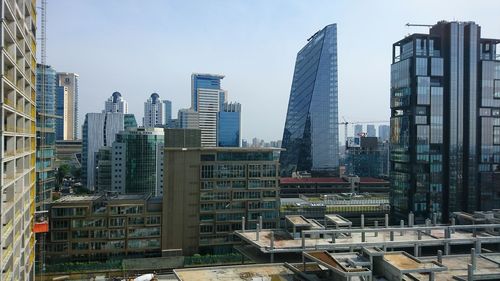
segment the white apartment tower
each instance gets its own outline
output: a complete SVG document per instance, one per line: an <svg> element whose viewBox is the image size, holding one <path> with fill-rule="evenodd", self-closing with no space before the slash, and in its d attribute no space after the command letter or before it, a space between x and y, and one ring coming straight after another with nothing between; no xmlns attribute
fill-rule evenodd
<svg viewBox="0 0 500 281"><path fill-rule="evenodd" d="M128 112L128 104L123 98L120 92L114 92L110 98L105 102L105 108L104 112L117 112L125 114L129 113Z"/></svg>
<svg viewBox="0 0 500 281"><path fill-rule="evenodd" d="M63 121L65 129L64 134L64 140L73 140L78 139L78 134L79 130L78 125L78 85L79 75L75 73L61 72L57 72L58 80L58 85L61 86L67 87L67 102L65 101L68 105L67 116L65 116Z"/></svg>
<svg viewBox="0 0 500 281"><path fill-rule="evenodd" d="M160 100L158 93L153 93L144 104L144 108L143 127L150 128L158 126L164 126L163 118L164 114L163 113L164 108L164 104L162 100Z"/></svg>
<svg viewBox="0 0 500 281"><path fill-rule="evenodd" d="M33 229L35 206L35 184L36 112L36 0L20 0L12 1L0 0L1 10L2 31L0 37L2 41L1 56L1 101L0 144L0 187L1 191L0 212L1 221L0 226L0 280L34 280L35 238Z"/></svg>

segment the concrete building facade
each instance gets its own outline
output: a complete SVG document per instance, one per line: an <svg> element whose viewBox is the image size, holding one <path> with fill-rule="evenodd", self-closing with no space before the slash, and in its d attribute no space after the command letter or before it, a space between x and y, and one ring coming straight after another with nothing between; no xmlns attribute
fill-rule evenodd
<svg viewBox="0 0 500 281"><path fill-rule="evenodd" d="M64 115L62 120L64 129L64 135L63 140L74 140L79 138L78 110L79 89L78 87L79 75L75 73L63 72L57 72L58 80L58 85L67 88L67 102L63 103L68 106L66 110L64 110L68 115Z"/></svg>

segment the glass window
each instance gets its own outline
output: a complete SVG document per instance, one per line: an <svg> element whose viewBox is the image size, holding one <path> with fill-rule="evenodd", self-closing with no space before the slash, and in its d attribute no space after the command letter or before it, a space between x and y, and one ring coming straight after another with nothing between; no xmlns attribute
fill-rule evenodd
<svg viewBox="0 0 500 281"><path fill-rule="evenodd" d="M496 145L500 145L500 126L494 126L493 129L493 144Z"/></svg>
<svg viewBox="0 0 500 281"><path fill-rule="evenodd" d="M419 76L427 76L427 58L417 58L416 61L416 75Z"/></svg>
<svg viewBox="0 0 500 281"><path fill-rule="evenodd" d="M432 58L431 61L431 76L443 76L443 59L441 58Z"/></svg>
<svg viewBox="0 0 500 281"><path fill-rule="evenodd" d="M494 95L493 95L495 99L500 99L500 80L494 80Z"/></svg>

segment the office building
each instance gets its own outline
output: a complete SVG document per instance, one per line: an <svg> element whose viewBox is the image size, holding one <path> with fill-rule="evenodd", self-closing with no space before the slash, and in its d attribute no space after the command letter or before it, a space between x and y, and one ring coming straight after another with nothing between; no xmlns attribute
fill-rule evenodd
<svg viewBox="0 0 500 281"><path fill-rule="evenodd" d="M277 228L279 220L279 196L278 175L279 163L272 157L275 149L233 148L199 148L165 147L165 165L166 171L164 183L162 238L162 250L165 256L181 250L183 255L192 255L198 253L226 253L232 251L233 245L241 242L233 240L233 232L242 228L242 218L245 217L244 226L249 229L254 229L258 223L264 228Z"/></svg>
<svg viewBox="0 0 500 281"><path fill-rule="evenodd" d="M196 148L201 147L201 131L198 129L164 129L165 138L164 136L165 141L164 145L165 147L174 148L174 147L181 148L193 147Z"/></svg>
<svg viewBox="0 0 500 281"><path fill-rule="evenodd" d="M56 86L56 115L59 117L55 120L56 124L56 140L64 140L64 137L68 135L69 126L74 124L70 124L64 121L68 119L69 109L70 111L69 102L69 94L68 87L64 86Z"/></svg>
<svg viewBox="0 0 500 281"><path fill-rule="evenodd" d="M193 109L189 108L191 109L180 109L178 112L178 118L177 120L179 128L188 129L199 129L199 117L198 112L197 112Z"/></svg>
<svg viewBox="0 0 500 281"><path fill-rule="evenodd" d="M339 175L338 114L337 52L337 24L331 24L316 33L309 39L307 44L298 52L295 67L282 142L282 146L285 150L280 153L280 167L283 176L288 176L297 171L305 171L320 175Z"/></svg>
<svg viewBox="0 0 500 281"><path fill-rule="evenodd" d="M97 192L112 191L112 168L111 147L101 147L95 154L95 168L96 188Z"/></svg>
<svg viewBox="0 0 500 281"><path fill-rule="evenodd" d="M172 102L169 100L164 100L164 116L165 114L164 120L166 127L171 128L172 126Z"/></svg>
<svg viewBox="0 0 500 281"><path fill-rule="evenodd" d="M382 177L382 165L383 163L381 159L384 155L382 150L376 137L359 137L359 141L355 141L353 142L349 141L346 150L345 168L348 175L355 175L361 177ZM359 144L351 145L353 143L357 143Z"/></svg>
<svg viewBox="0 0 500 281"><path fill-rule="evenodd" d="M82 184L90 190L95 190L96 181L95 174L95 154L103 147L111 147L115 139L116 134L124 130L124 114L120 113L86 113L85 120L82 131L83 132L82 147Z"/></svg>
<svg viewBox="0 0 500 281"><path fill-rule="evenodd" d="M161 196L163 189L163 160L164 128L150 128L138 127L119 132L116 136L116 139L112 146L110 158L111 164L111 171L110 175L111 183L111 191L118 192L124 194L151 194L154 196Z"/></svg>
<svg viewBox="0 0 500 281"><path fill-rule="evenodd" d="M363 125L361 124L356 124L354 127L354 137L361 136L362 133L363 135Z"/></svg>
<svg viewBox="0 0 500 281"><path fill-rule="evenodd" d="M139 257L160 256L160 250L161 225L162 209L161 198L155 198L148 195L116 195L109 194L105 195L65 196L52 203L50 213L50 225L51 231L46 242L46 261L55 263L73 261L87 262L92 261L105 261L111 259L119 259L129 257Z"/></svg>
<svg viewBox="0 0 500 281"><path fill-rule="evenodd" d="M78 87L79 75L75 73L61 72L57 72L58 80L58 86L63 87L67 87L61 91L67 91L64 97L68 99L63 102L63 106L67 105L67 109L62 110L67 114L60 115L64 117L57 122L62 122L62 126L64 129L64 134L62 140L74 140L79 138L78 133L79 135L78 114L78 109L79 89Z"/></svg>
<svg viewBox="0 0 500 281"><path fill-rule="evenodd" d="M1 61L1 110L0 136L2 140L2 148L0 152L1 167L0 172L0 182L1 196L0 207L1 211L0 238L0 280L34 280L35 238L33 231L35 200L36 124L36 26L36 1L9 1L1 0L0 4L2 8L1 18L2 22L2 31L0 38L2 42Z"/></svg>
<svg viewBox="0 0 500 281"><path fill-rule="evenodd" d="M238 103L224 103L222 110L218 114L217 141L217 145L220 147L240 147L241 131L241 105Z"/></svg>
<svg viewBox="0 0 500 281"><path fill-rule="evenodd" d="M136 119L134 114L130 114L124 114L124 129L126 130L130 128L136 128L138 127Z"/></svg>
<svg viewBox="0 0 500 281"><path fill-rule="evenodd" d="M144 109L143 126L148 128L159 127L163 127L164 123L163 119L164 103L159 97L158 93L153 93L144 104Z"/></svg>
<svg viewBox="0 0 500 281"><path fill-rule="evenodd" d="M442 21L431 27L428 34L413 34L393 44L393 55L391 69L391 195L393 211L397 217L405 216L412 211L418 221L436 215L439 221L448 222L450 213L457 211L471 211L500 208L499 182L492 179L500 172L500 81L499 39L489 39L481 38L481 27L473 22L450 22Z"/></svg>
<svg viewBox="0 0 500 281"><path fill-rule="evenodd" d="M389 141L390 131L390 126L386 125L379 125L378 130L378 137L380 142L384 142Z"/></svg>
<svg viewBox="0 0 500 281"><path fill-rule="evenodd" d="M37 190L36 203L37 210L41 211L46 210L46 205L50 203L53 191L55 187L55 131L56 97L56 72L51 66L37 64L36 88L37 116L36 120L37 122L36 132L37 136L36 169L36 186Z"/></svg>
<svg viewBox="0 0 500 281"><path fill-rule="evenodd" d="M376 130L374 125L367 125L367 132L366 137L376 137Z"/></svg>
<svg viewBox="0 0 500 281"><path fill-rule="evenodd" d="M111 97L107 100L105 102L105 107L104 112L117 112L125 114L129 113L128 112L128 104L123 98L120 92L114 92Z"/></svg>
<svg viewBox="0 0 500 281"><path fill-rule="evenodd" d="M58 167L63 164L66 164L70 166L77 167L81 167L82 142L82 140L56 140L55 148L56 148L55 154L56 156L56 166Z"/></svg>
<svg viewBox="0 0 500 281"><path fill-rule="evenodd" d="M203 147L213 147L217 146L217 122L218 114L222 109L227 97L226 91L220 88L221 81L224 77L223 75L203 74L194 73L191 78L192 82L192 104L191 108L198 113L199 126L202 138L201 141Z"/></svg>

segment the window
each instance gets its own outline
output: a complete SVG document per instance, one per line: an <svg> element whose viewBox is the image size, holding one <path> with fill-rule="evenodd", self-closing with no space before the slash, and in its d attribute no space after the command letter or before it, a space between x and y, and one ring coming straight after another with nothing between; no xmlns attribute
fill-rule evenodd
<svg viewBox="0 0 500 281"><path fill-rule="evenodd" d="M500 99L500 80L494 80L494 92L493 97L496 99Z"/></svg>
<svg viewBox="0 0 500 281"><path fill-rule="evenodd" d="M494 126L493 129L493 144L496 145L500 145L500 126Z"/></svg>

